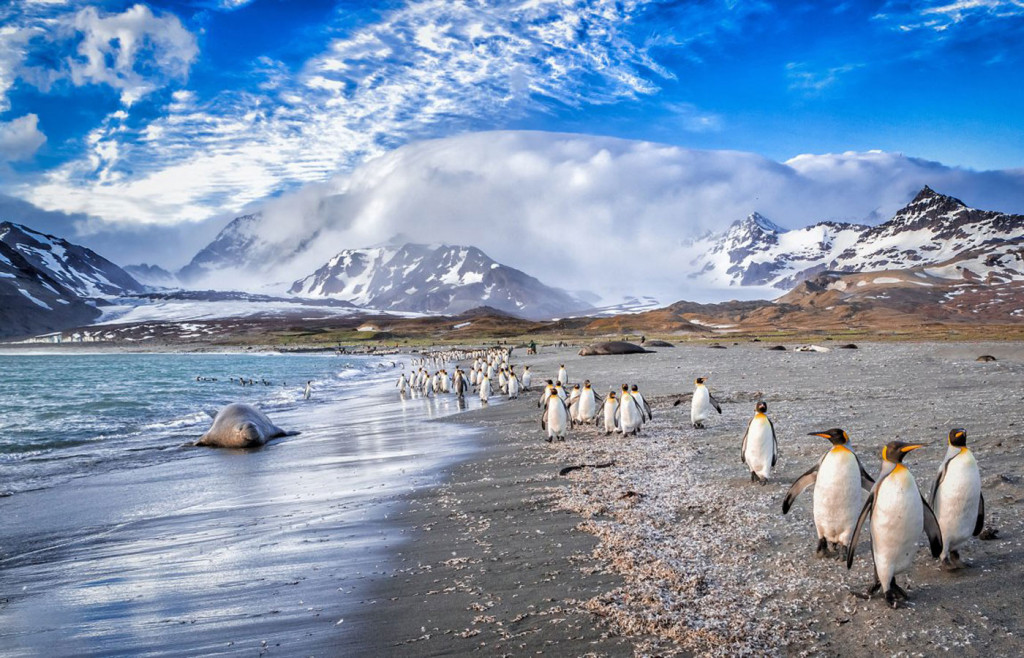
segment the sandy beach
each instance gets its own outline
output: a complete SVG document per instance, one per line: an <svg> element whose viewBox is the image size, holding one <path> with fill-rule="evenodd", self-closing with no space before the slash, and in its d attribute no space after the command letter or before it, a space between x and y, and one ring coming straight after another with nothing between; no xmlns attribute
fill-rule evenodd
<svg viewBox="0 0 1024 658"><path fill-rule="evenodd" d="M862 343L858 349L805 354L748 341L718 349L688 344L640 355L579 357L575 348L543 347L538 356L513 355L513 364L530 365L537 383L566 365L571 383L590 378L599 392L637 382L655 412L638 437L604 436L591 427L575 428L564 443L547 444L540 429L536 390L516 400L437 419L417 408L408 422L429 428L431 450L455 450L452 465L413 476L395 469L356 519L346 515L346 502L331 493L345 477L329 444L330 425L255 453L222 452L190 462L187 473L171 464L78 480L64 487L5 499L6 525L23 538L48 527L47 551L6 557L1 570L5 655L513 655L934 655L948 650L963 655L1018 655L1024 652L1022 610L1015 582L1024 576L1020 501L1024 500L1021 443L1024 346L1016 343ZM981 468L988 526L999 530L995 541L972 540L961 553L973 568L945 574L927 554L924 537L912 571L899 579L910 595L909 606L891 611L881 599L856 599L872 582L870 549L865 539L850 572L839 561L815 559L810 490L785 517L780 506L789 485L824 453L827 443L807 432L844 427L869 472L878 473L881 446L894 438L932 443L906 460L923 491L929 489L952 426L965 427ZM739 457L740 439L758 398L766 400L780 440L780 461L767 486L752 485ZM702 432L689 427L689 396L695 376L705 376L724 410ZM211 474L226 469L253 485L240 493L229 479L210 490ZM83 624L94 636L67 635L67 624ZM565 465L614 464L558 475ZM73 535L60 536L65 522L75 526ZM980 354L994 355L995 362L976 362ZM137 517L119 517L129 507Z"/></svg>
<svg viewBox="0 0 1024 658"><path fill-rule="evenodd" d="M861 344L860 349L813 353L768 350L764 343L745 343L721 349L686 345L634 356L577 357L568 347L514 360L547 377L565 362L571 382L590 378L602 392L623 382L638 383L654 407L654 418L635 439L599 434L592 428L577 428L565 443L550 445L543 441L535 395L456 419L482 428L483 451L476 459L453 470L442 487L417 496L397 520L413 538L357 617L362 654L439 655L482 653L489 655L930 655L952 650L962 655L1018 655L1023 651L1021 606L1014 582L1024 576L1021 517L1021 392L1024 388L1024 347L1018 344ZM928 555L924 537L912 571L899 579L910 594L909 606L893 611L878 597L865 601L850 594L865 591L873 579L869 543L862 542L850 572L838 560L816 559L810 491L803 493L788 516L781 515L781 502L791 483L824 453L828 443L807 433L838 426L847 430L868 471L878 474L881 446L895 438L932 443L906 461L922 489L929 490L944 451L948 428L964 426L980 463L987 506L986 526L999 530L995 541L971 540L962 553L973 568L945 573ZM752 485L739 457L740 438L759 398L766 399L780 439L780 461L767 487ZM690 429L688 394L697 375L706 375L724 410L704 431ZM615 466L557 475L564 465L609 463ZM975 362L981 353L997 356L996 362Z"/></svg>

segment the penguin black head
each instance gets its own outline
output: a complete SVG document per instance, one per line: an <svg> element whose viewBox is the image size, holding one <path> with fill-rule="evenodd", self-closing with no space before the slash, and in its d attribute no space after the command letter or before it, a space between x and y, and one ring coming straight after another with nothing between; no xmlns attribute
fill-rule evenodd
<svg viewBox="0 0 1024 658"><path fill-rule="evenodd" d="M591 383L589 379L584 381L584 388L589 388L591 387Z"/></svg>
<svg viewBox="0 0 1024 658"><path fill-rule="evenodd" d="M579 384L575 384L574 386L574 390L576 390L580 389L580 385Z"/></svg>
<svg viewBox="0 0 1024 658"><path fill-rule="evenodd" d="M907 453L925 446L925 444L913 444L896 441L892 441L883 448L882 455L883 460L896 464L900 464Z"/></svg>
<svg viewBox="0 0 1024 658"><path fill-rule="evenodd" d="M811 436L818 436L829 440L833 445L838 446L845 445L849 440L849 436L844 430L837 428L832 429L820 432L815 432L808 434Z"/></svg>
<svg viewBox="0 0 1024 658"><path fill-rule="evenodd" d="M950 431L948 437L949 446L960 447L965 447L967 437L966 430L961 428L955 428Z"/></svg>
<svg viewBox="0 0 1024 658"><path fill-rule="evenodd" d="M755 406L755 411L759 413L766 413L767 409L767 404L763 401L758 401Z"/></svg>
<svg viewBox="0 0 1024 658"><path fill-rule="evenodd" d="M633 392L637 392L638 390L638 386L639 385L633 384L631 389Z"/></svg>
<svg viewBox="0 0 1024 658"><path fill-rule="evenodd" d="M628 392L629 390L628 384L624 384L621 386L621 390L624 392Z"/></svg>
<svg viewBox="0 0 1024 658"><path fill-rule="evenodd" d="M695 384L700 385L704 384L706 379L703 377L699 377L695 380Z"/></svg>
<svg viewBox="0 0 1024 658"><path fill-rule="evenodd" d="M616 395L615 391L613 390L611 391L609 391L608 397L611 399L615 399Z"/></svg>

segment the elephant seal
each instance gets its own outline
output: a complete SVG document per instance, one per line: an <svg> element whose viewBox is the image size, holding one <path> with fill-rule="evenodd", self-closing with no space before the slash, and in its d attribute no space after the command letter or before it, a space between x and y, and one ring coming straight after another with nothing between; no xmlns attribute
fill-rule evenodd
<svg viewBox="0 0 1024 658"><path fill-rule="evenodd" d="M254 407L243 403L234 403L226 406L217 413L210 428L194 445L201 446L236 448L245 448L262 446L269 440L283 436L298 434L298 432L287 432L273 424L265 414Z"/></svg>
<svg viewBox="0 0 1024 658"><path fill-rule="evenodd" d="M578 354L582 356L623 354L648 353L649 351L638 345L623 341L609 341L587 346L581 349Z"/></svg>
<svg viewBox="0 0 1024 658"><path fill-rule="evenodd" d="M975 360L978 362L992 362L997 361L996 357L989 355L981 355Z"/></svg>
<svg viewBox="0 0 1024 658"><path fill-rule="evenodd" d="M675 345L667 341L661 340L652 340L644 342L646 347L661 347L670 348Z"/></svg>

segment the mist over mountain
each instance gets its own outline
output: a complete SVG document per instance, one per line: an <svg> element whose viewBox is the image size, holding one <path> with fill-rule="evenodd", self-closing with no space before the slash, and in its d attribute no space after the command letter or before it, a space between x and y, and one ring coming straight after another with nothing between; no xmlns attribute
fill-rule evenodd
<svg viewBox="0 0 1024 658"><path fill-rule="evenodd" d="M233 222L185 268L191 287L228 286L277 295L345 249L360 249L383 242L401 232L409 243L445 243L478 247L495 260L564 289L594 291L610 304L627 296L652 295L662 300L687 299L710 301L754 291L734 286L717 287L681 276L679 266L701 255L693 240L756 212L791 230L825 221L877 224L889 218L926 185L982 205L1012 212L1024 212L1024 171L975 172L890 153L874 152L798 156L781 164L749 152L703 151L643 142L592 136L533 132L488 132L415 143L396 149L326 183L312 185L264 202Z"/></svg>

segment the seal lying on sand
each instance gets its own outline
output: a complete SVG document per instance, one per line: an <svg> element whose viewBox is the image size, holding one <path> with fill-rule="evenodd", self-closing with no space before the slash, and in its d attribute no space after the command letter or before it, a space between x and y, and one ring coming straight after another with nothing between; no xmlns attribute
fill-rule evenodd
<svg viewBox="0 0 1024 658"><path fill-rule="evenodd" d="M649 351L638 345L623 341L612 341L599 343L582 348L579 352L579 356L603 355L622 354L645 353Z"/></svg>
<svg viewBox="0 0 1024 658"><path fill-rule="evenodd" d="M298 432L287 432L273 424L265 414L252 406L240 403L234 403L226 406L218 412L210 429L194 445L235 448L259 447L274 438L298 434Z"/></svg>

